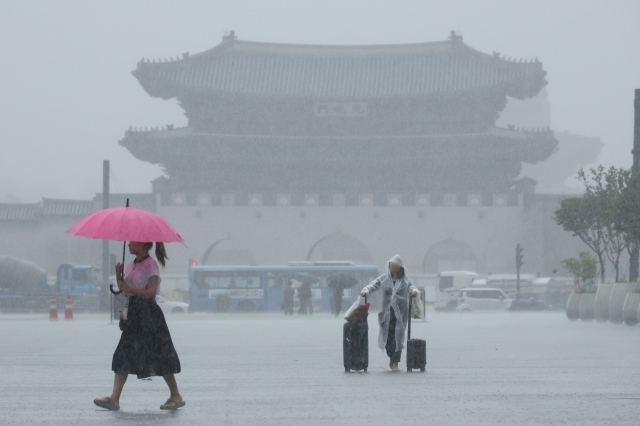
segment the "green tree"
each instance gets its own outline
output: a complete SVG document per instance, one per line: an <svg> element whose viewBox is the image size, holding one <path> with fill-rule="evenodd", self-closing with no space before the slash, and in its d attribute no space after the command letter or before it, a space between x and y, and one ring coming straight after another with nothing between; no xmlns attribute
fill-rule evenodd
<svg viewBox="0 0 640 426"><path fill-rule="evenodd" d="M578 258L572 258L566 259L561 262L567 271L574 276L575 280L579 283L581 291L589 291L593 289L595 285L595 279L597 275L597 268L598 260L588 252L584 251L580 251L578 257Z"/></svg>
<svg viewBox="0 0 640 426"><path fill-rule="evenodd" d="M600 219L599 223L603 228L603 234L605 242L605 253L607 258L613 265L615 276L615 282L619 282L620 274L620 257L625 250L630 250L631 240L626 232L620 227L621 217L619 211L619 205L623 190L627 187L631 176L631 171L620 168L610 167L606 169L601 165L594 169L590 169L588 177L582 169L578 174L578 178L585 186L585 197L592 199L595 207L595 212Z"/></svg>
<svg viewBox="0 0 640 426"><path fill-rule="evenodd" d="M620 257L625 250L629 251L631 246L631 238L621 225L621 218L618 207L624 190L627 186L631 176L631 171L612 167L605 169L602 165L594 169L589 169L588 173L581 169L578 174L578 179L585 187L585 194L579 198L575 197L562 200L560 207L555 213L555 221L567 231L578 237L594 252L600 265L600 280L604 283L605 275L605 263L607 259L612 263L615 274L615 280L619 281L620 271Z"/></svg>
<svg viewBox="0 0 640 426"><path fill-rule="evenodd" d="M595 254L600 265L601 278L601 282L604 282L605 265L606 252L607 248L604 227L596 212L595 202L592 198L584 197L581 198L573 197L561 201L560 208L555 211L554 219L565 231L570 232L581 239Z"/></svg>

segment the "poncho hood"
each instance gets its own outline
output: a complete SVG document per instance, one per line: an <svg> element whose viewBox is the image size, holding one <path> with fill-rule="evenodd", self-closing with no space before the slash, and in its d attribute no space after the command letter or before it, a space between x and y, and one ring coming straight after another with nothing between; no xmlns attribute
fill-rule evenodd
<svg viewBox="0 0 640 426"><path fill-rule="evenodd" d="M397 254L390 258L387 262L387 272L390 272L389 266L390 262L396 264L400 266L404 269L405 276L407 274L407 270L399 254Z"/></svg>

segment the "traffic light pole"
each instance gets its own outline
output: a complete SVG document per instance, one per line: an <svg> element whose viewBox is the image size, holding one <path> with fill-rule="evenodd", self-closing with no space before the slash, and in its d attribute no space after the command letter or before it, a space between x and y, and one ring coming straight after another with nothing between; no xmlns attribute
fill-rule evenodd
<svg viewBox="0 0 640 426"><path fill-rule="evenodd" d="M517 284L517 304L519 304L520 294L520 268L517 268L517 278L516 276Z"/></svg>
<svg viewBox="0 0 640 426"><path fill-rule="evenodd" d="M516 283L517 287L516 300L516 306L519 306L520 294L520 273L521 267L523 264L522 260L523 258L523 254L522 256L523 249L521 248L519 242L516 247Z"/></svg>

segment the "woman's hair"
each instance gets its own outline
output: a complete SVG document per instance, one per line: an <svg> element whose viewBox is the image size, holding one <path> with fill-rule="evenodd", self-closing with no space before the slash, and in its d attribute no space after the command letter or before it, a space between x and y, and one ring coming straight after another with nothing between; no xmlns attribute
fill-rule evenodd
<svg viewBox="0 0 640 426"><path fill-rule="evenodd" d="M164 268L166 264L166 260L168 260L169 259L166 253L165 246L164 248L164 243L160 242L156 242L156 247L155 254L158 261L162 266ZM146 242L143 247L146 251L150 251L153 246L153 242Z"/></svg>

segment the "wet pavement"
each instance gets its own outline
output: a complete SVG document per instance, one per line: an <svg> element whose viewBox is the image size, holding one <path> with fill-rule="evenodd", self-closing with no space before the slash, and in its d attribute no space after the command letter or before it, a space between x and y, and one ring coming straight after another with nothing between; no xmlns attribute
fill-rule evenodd
<svg viewBox="0 0 640 426"><path fill-rule="evenodd" d="M162 378L141 381L130 375L121 400L121 412L110 412L92 405L93 398L110 394L112 382L111 357L120 336L119 328L101 317L76 315L74 322L49 323L44 316L0 316L0 404L0 425L114 425L393 425L408 424L457 425L640 425L640 338L640 328L609 324L569 322L563 313L505 313L463 314L428 313L429 322L414 321L412 336L427 339L428 363L426 373L389 373L387 357L377 347L377 326L374 315L370 316L370 372L345 374L342 362L342 320L324 315L300 318L268 314L242 315L190 315L169 318L169 326L183 367L177 379L187 406L173 413L158 410L169 394Z"/></svg>

